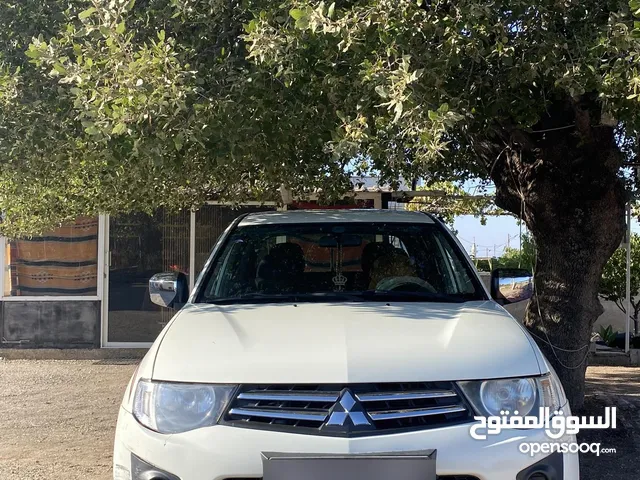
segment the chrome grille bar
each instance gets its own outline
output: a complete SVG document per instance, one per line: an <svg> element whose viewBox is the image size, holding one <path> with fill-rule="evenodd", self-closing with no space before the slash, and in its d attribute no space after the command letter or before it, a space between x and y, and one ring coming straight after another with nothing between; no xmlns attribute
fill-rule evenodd
<svg viewBox="0 0 640 480"><path fill-rule="evenodd" d="M339 396L339 392L324 392L302 391L284 391L280 392L274 391L254 391L256 390L240 393L237 398L241 400L266 401L302 402L323 402L328 403L337 401Z"/></svg>
<svg viewBox="0 0 640 480"><path fill-rule="evenodd" d="M414 409L398 410L375 412L370 412L369 415L373 421L395 420L438 415L456 413L466 412L466 408L460 405L451 405L453 406L431 407L432 408Z"/></svg>
<svg viewBox="0 0 640 480"><path fill-rule="evenodd" d="M437 428L471 421L471 412L456 389L454 382L409 382L357 384L265 384L243 385L224 416L223 423L249 428L268 429L329 436L344 435L349 436L370 435ZM349 429L355 415L360 415L371 422L361 428Z"/></svg>
<svg viewBox="0 0 640 480"><path fill-rule="evenodd" d="M408 391L392 392L370 393L356 395L357 399L363 402L386 401L398 401L417 400L432 399L458 397L454 391L448 390L432 390L430 391Z"/></svg>
<svg viewBox="0 0 640 480"><path fill-rule="evenodd" d="M270 409L254 409L244 407L246 408L232 408L229 412L230 415L264 418L288 420L324 422L329 414L320 411L306 410L298 410Z"/></svg>

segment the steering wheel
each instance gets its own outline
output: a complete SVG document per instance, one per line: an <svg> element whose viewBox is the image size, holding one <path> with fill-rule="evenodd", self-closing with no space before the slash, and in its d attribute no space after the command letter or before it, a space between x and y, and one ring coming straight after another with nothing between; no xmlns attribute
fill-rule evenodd
<svg viewBox="0 0 640 480"><path fill-rule="evenodd" d="M398 277L388 277L381 280L376 286L375 291L416 291L425 290L430 293L438 293L434 287L426 281L418 277L408 276L402 276Z"/></svg>

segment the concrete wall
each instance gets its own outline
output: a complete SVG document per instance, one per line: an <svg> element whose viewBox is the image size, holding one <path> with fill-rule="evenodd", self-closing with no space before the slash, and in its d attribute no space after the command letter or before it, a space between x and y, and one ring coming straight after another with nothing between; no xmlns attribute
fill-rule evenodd
<svg viewBox="0 0 640 480"><path fill-rule="evenodd" d="M100 347L100 301L5 301L0 304L0 347L22 347L27 348L40 347L61 348Z"/></svg>

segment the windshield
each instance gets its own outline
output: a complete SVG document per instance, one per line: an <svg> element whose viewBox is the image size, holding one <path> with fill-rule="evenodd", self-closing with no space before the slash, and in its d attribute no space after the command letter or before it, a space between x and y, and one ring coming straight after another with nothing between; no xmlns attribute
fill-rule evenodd
<svg viewBox="0 0 640 480"><path fill-rule="evenodd" d="M228 303L244 303L290 301L386 301L393 299L412 301L450 301L455 302L484 299L484 293L457 245L438 226L428 224L377 223L354 222L350 224L323 223L305 224L286 224L238 227L232 232L203 280L204 287L198 295L197 302Z"/></svg>

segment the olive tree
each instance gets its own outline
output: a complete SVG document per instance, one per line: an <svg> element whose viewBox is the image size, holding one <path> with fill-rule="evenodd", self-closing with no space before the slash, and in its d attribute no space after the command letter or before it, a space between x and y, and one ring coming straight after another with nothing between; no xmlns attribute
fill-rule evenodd
<svg viewBox="0 0 640 480"><path fill-rule="evenodd" d="M316 106L296 101L296 89L284 85L269 72L258 68L247 58L244 38L245 26L270 1L186 0L53 0L49 2L0 0L0 148L0 209L3 213L2 232L10 236L38 232L79 215L153 210L161 206L173 209L195 207L214 197L236 202L245 199L273 199L283 183L296 192L320 188L327 199L351 186L343 167L352 160L327 161L323 145L331 140L334 113L315 111L315 122L307 122Z"/></svg>
<svg viewBox="0 0 640 480"><path fill-rule="evenodd" d="M598 287L604 265L623 237L625 193L622 170L626 158L634 158L638 131L640 83L638 72L639 37L634 17L640 5L637 1L472 1L448 2L371 0L328 3L292 1L263 13L249 24L247 40L250 57L286 85L303 85L304 102L334 110L339 119L332 140L324 146L328 153L367 159L371 167L392 179L409 171L425 176L446 176L449 180L471 176L489 179L496 185L496 205L522 219L534 238L538 251L535 269L535 297L528 306L525 324L560 375L571 403L578 409L583 404L584 380L591 327L603 310L598 298Z"/></svg>
<svg viewBox="0 0 640 480"><path fill-rule="evenodd" d="M3 212L2 232L12 235L30 233L79 214L193 207L214 196L231 200L272 196L282 184L297 194L314 189L329 199L350 187L349 176L374 173L392 184L402 178L454 182L477 178L495 183L497 206L523 219L538 246L535 281L537 296L529 305L525 323L557 370L575 408L583 404L586 353L592 324L602 310L597 289L605 262L622 239L625 196L623 177L625 159L635 158L640 105L640 36L635 18L640 8L640 0L459 0L340 0L333 3L304 0L53 0L49 2L0 0L0 208Z"/></svg>

